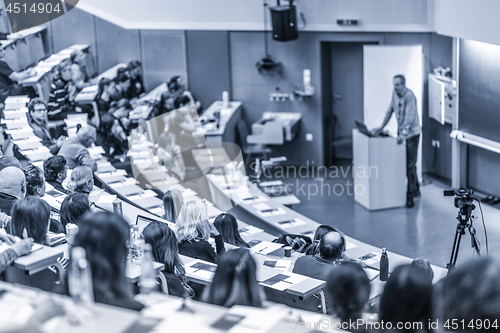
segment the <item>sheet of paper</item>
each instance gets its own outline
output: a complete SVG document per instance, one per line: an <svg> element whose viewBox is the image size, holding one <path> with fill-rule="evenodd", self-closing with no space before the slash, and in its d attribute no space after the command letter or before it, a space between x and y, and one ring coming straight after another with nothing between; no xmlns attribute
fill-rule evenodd
<svg viewBox="0 0 500 333"><path fill-rule="evenodd" d="M378 266L381 258L381 254L377 252L372 252L360 258L362 261L364 263L369 266L376 267Z"/></svg>
<svg viewBox="0 0 500 333"><path fill-rule="evenodd" d="M262 232L263 230L253 226L248 225L248 226L240 228L239 231L241 236L251 236L258 233Z"/></svg>
<svg viewBox="0 0 500 333"><path fill-rule="evenodd" d="M216 268L217 270L217 265L205 262L199 260L195 260L185 268L186 270L186 274L189 274L194 275L202 279L211 281L213 278Z"/></svg>
<svg viewBox="0 0 500 333"><path fill-rule="evenodd" d="M280 228L284 228L284 229L298 226L306 224L306 222L301 219L296 218L296 219L287 220L278 222L276 223Z"/></svg>
<svg viewBox="0 0 500 333"><path fill-rule="evenodd" d="M249 333L268 332L275 325L287 315L288 310L284 307L275 306L266 310L252 307L241 306L235 305L209 326L217 329L221 332L240 333Z"/></svg>
<svg viewBox="0 0 500 333"><path fill-rule="evenodd" d="M276 243L264 241L262 241L250 248L251 253L258 253L266 255L271 252L275 251L283 246L283 244ZM249 245L252 246L252 244Z"/></svg>
<svg viewBox="0 0 500 333"><path fill-rule="evenodd" d="M288 271L289 268L291 264L291 260L268 260L264 261L263 265L273 268L278 269L284 271Z"/></svg>
<svg viewBox="0 0 500 333"><path fill-rule="evenodd" d="M285 210L280 207L278 208L268 209L260 210L259 209L258 214L263 217L274 216L282 215L287 214Z"/></svg>
<svg viewBox="0 0 500 333"><path fill-rule="evenodd" d="M304 281L308 277L300 275L287 272L288 273L281 273L261 282L260 284L266 286L270 287L277 290L283 291L287 289L300 282Z"/></svg>
<svg viewBox="0 0 500 333"><path fill-rule="evenodd" d="M251 206L255 209L259 211L268 209L272 208L270 206L264 203L261 203Z"/></svg>

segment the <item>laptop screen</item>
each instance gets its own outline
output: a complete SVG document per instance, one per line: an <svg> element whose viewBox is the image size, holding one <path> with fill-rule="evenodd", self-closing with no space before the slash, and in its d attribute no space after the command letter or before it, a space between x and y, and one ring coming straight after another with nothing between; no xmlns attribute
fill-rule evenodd
<svg viewBox="0 0 500 333"><path fill-rule="evenodd" d="M151 222L155 222L156 220L149 218L148 218L144 216L138 215L136 220L136 224L138 227L140 233L142 233L145 227L146 228Z"/></svg>

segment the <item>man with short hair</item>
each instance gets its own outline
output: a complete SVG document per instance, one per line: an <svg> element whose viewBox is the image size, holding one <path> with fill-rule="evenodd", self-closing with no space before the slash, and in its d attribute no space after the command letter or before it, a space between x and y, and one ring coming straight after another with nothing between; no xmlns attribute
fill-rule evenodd
<svg viewBox="0 0 500 333"><path fill-rule="evenodd" d="M22 166L18 159L14 157L8 156L4 156L0 157L0 171L7 167L11 166L16 167L20 169L22 169Z"/></svg>
<svg viewBox="0 0 500 333"><path fill-rule="evenodd" d="M59 151L58 155L64 156L67 162L68 168L73 169L78 166L86 166L96 172L97 168L95 161L91 158L87 149L96 141L96 130L93 126L85 125L78 130L76 137L68 138L63 144Z"/></svg>
<svg viewBox="0 0 500 333"><path fill-rule="evenodd" d="M416 98L412 91L405 86L405 77L401 74L394 76L393 80L394 90L392 94L391 102L387 111L381 127L373 129L374 134L378 135L388 123L393 113L395 114L398 124L397 143L400 144L406 141L407 183L407 201L406 205L410 208L414 206L413 198L420 196L419 186L416 168L418 149L421 131L419 116L417 110Z"/></svg>
<svg viewBox="0 0 500 333"><path fill-rule="evenodd" d="M11 217L11 213L12 207L16 201L25 197L26 189L26 182L24 172L19 168L14 166L10 166L5 168L0 171L0 179L2 180L0 183L0 211Z"/></svg>
<svg viewBox="0 0 500 333"><path fill-rule="evenodd" d="M335 263L341 259L345 250L345 239L343 235L337 232L329 232L320 240L319 247L319 253L315 255L308 255L298 258L294 265L293 272L299 274L326 281L329 271Z"/></svg>
<svg viewBox="0 0 500 333"><path fill-rule="evenodd" d="M44 161L43 165L44 171L44 176L47 183L51 185L55 189L64 193L68 193L71 192L67 190L62 186L62 182L66 179L67 175L67 164L65 156L56 155L50 157Z"/></svg>

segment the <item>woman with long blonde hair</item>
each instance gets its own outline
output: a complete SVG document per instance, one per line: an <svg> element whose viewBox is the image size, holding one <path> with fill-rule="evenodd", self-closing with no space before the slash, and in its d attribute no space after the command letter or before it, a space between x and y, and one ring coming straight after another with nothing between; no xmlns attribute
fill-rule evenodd
<svg viewBox="0 0 500 333"><path fill-rule="evenodd" d="M214 263L217 261L218 256L225 252L223 238L217 230L208 220L208 213L206 205L199 201L191 201L184 204L179 214L176 225L176 232L179 243L179 253L186 256L203 260ZM211 236L215 237L216 252L208 240Z"/></svg>

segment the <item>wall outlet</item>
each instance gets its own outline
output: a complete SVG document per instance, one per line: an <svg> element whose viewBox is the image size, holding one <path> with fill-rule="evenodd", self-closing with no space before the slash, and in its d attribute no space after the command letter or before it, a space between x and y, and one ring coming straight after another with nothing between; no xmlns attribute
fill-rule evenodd
<svg viewBox="0 0 500 333"><path fill-rule="evenodd" d="M309 133L307 133L305 137L307 141L313 141L313 134Z"/></svg>
<svg viewBox="0 0 500 333"><path fill-rule="evenodd" d="M432 147L440 148L440 141L436 140L432 140Z"/></svg>

